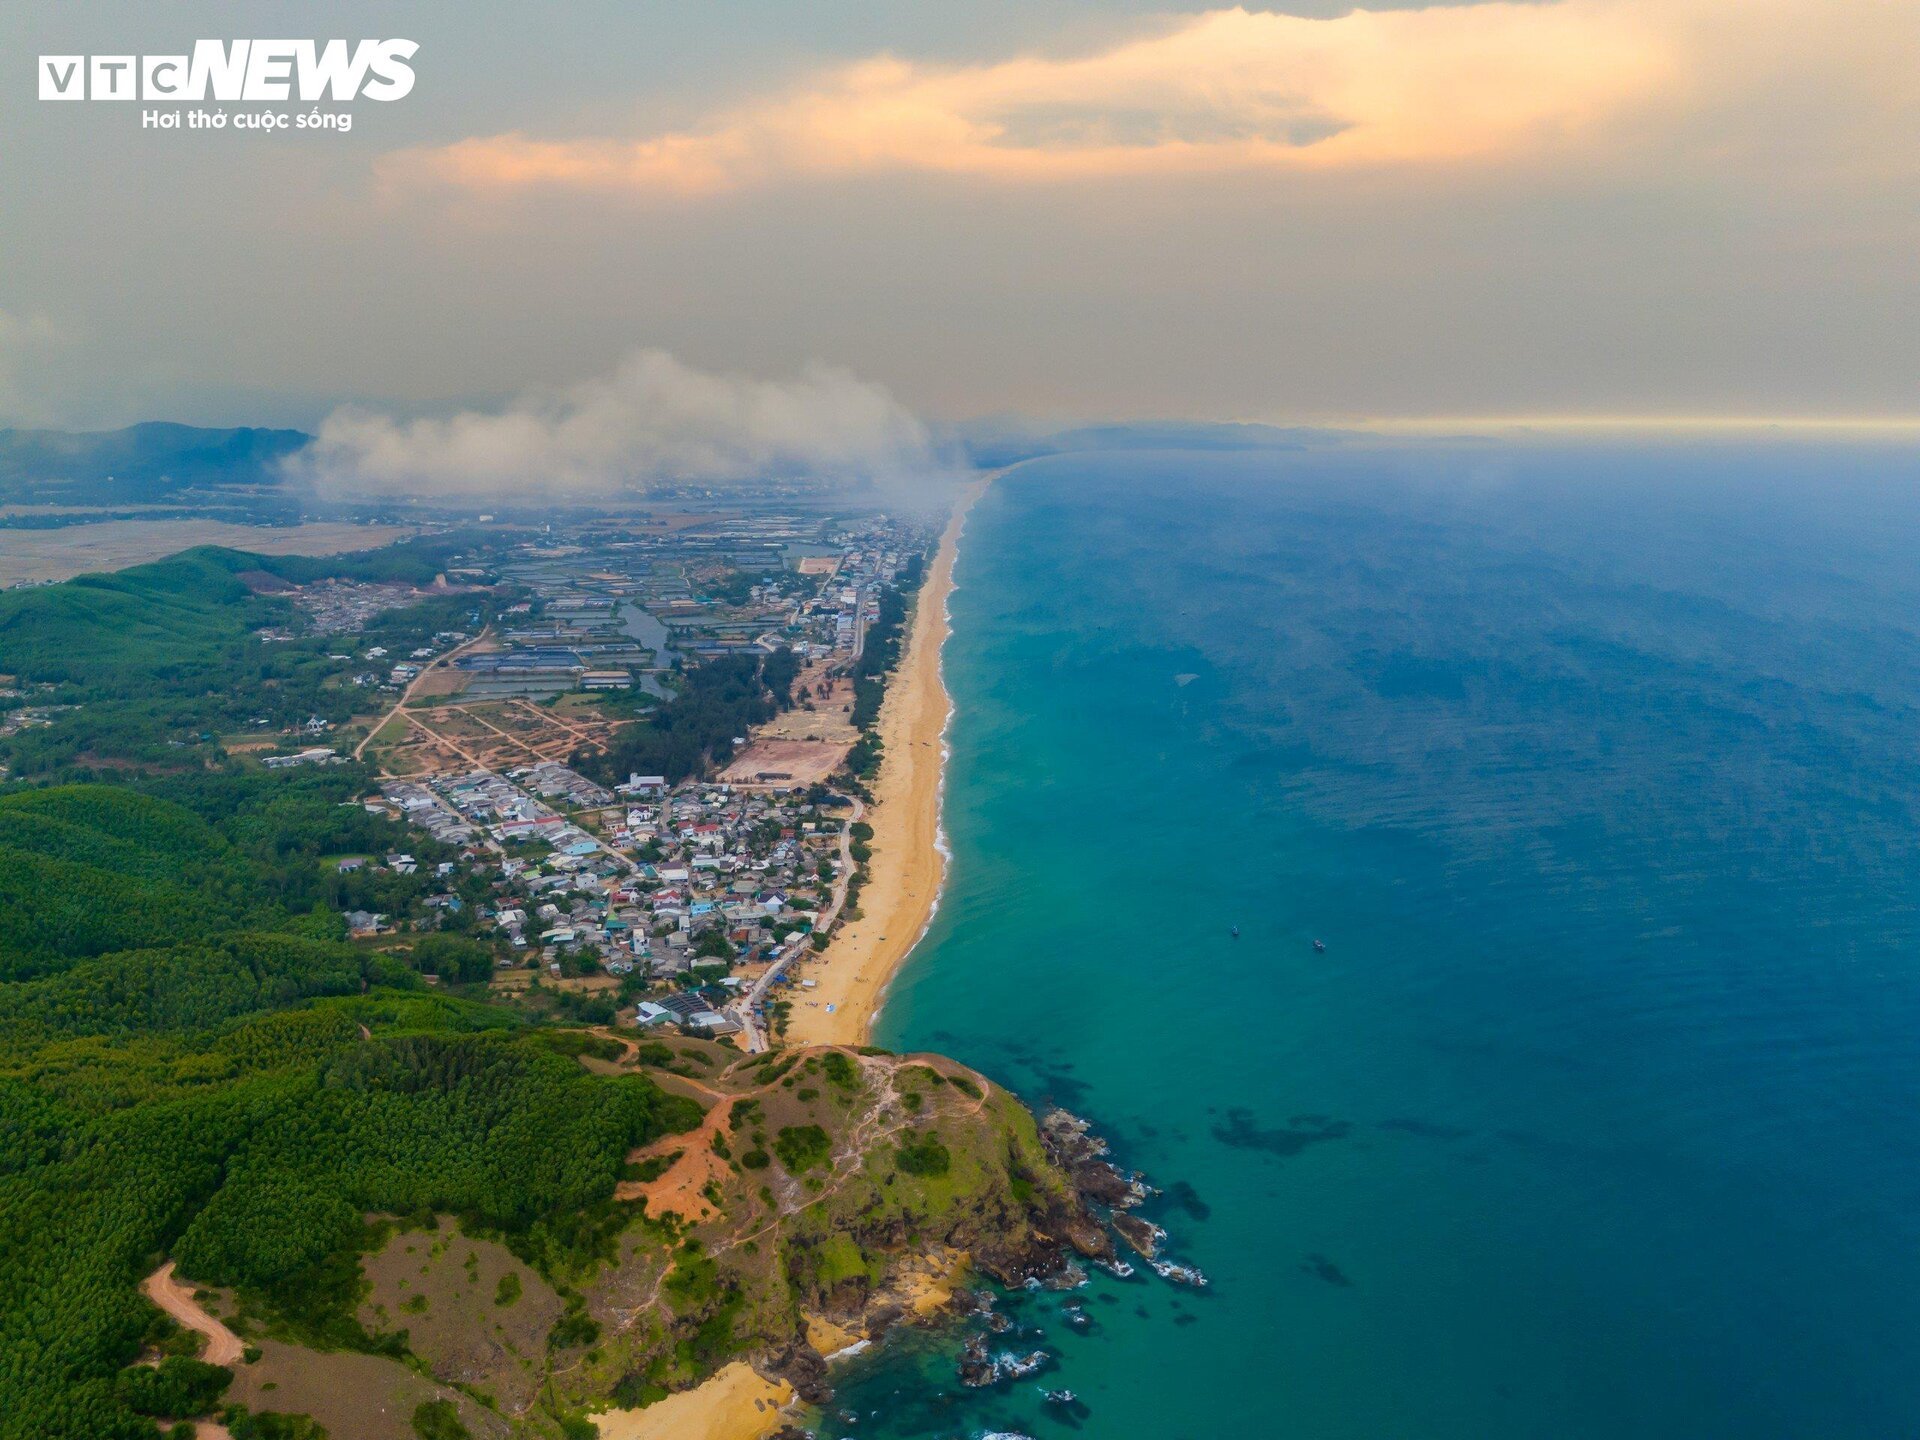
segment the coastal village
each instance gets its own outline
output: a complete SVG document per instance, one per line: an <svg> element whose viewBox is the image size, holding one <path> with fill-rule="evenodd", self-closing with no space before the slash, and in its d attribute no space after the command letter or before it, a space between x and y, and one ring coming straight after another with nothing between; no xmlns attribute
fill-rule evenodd
<svg viewBox="0 0 1920 1440"><path fill-rule="evenodd" d="M371 618L408 601L404 587L333 581L291 593L296 605L337 636L359 684L389 708L352 754L376 764L383 779L366 809L419 828L437 860L401 853L342 858L345 875L418 877L424 866L439 885L408 913L350 910L349 930L366 944L397 944L444 926L492 945L499 995L561 1004L578 1017L729 1039L751 1052L766 1048L819 983L806 972L843 916L856 916L872 830L864 823L866 783L849 765L876 707L855 713L861 665L889 592L899 619L933 536L922 526L880 515L828 520L758 512L667 516L631 527L544 524L483 563L452 569L436 583L452 598L486 579L519 593L492 625L439 630L397 656L390 646L351 643ZM594 779L576 767L669 702L699 668L737 656L778 657L791 671L784 704L685 776L634 772ZM313 742L263 761L277 768L347 759L347 747Z"/></svg>

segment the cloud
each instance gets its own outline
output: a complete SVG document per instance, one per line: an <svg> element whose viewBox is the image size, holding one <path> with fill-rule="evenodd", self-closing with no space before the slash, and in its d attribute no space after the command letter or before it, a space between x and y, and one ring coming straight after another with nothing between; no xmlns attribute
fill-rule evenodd
<svg viewBox="0 0 1920 1440"><path fill-rule="evenodd" d="M1695 0L1566 0L1555 4L1503 3L1441 5L1423 10L1353 11L1331 20L1226 9L1167 23L1158 32L1075 58L1020 57L983 65L940 68L882 56L825 73L786 93L755 99L677 130L634 138L538 139L514 132L392 154L381 166L388 181L435 180L486 192L542 185L677 196L716 194L783 179L919 171L1018 183L1255 170L1310 171L1467 162L1555 145L1663 92L1680 74L1679 33L1659 8L1698 6Z"/></svg>
<svg viewBox="0 0 1920 1440"><path fill-rule="evenodd" d="M613 373L561 390L530 392L499 409L404 421L356 409L337 410L322 423L314 443L294 459L294 473L324 489L360 494L606 494L670 483L725 483L762 477L811 479L850 487L911 488L953 475L956 465L919 420L881 388L831 366L811 364L793 379L773 381L696 371L660 350L643 350L630 355Z"/></svg>

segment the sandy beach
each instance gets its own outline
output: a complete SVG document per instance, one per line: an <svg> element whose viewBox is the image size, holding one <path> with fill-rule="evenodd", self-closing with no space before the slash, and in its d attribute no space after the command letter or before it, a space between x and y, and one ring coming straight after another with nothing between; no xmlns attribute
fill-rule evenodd
<svg viewBox="0 0 1920 1440"><path fill-rule="evenodd" d="M882 704L877 726L885 752L865 819L874 829L869 879L858 900L862 918L841 924L824 954L806 963L800 974L818 987L797 992L785 1039L791 1044L865 1043L893 976L921 936L933 912L944 873L944 859L939 849L939 804L949 700L941 675L941 650L949 630L946 612L958 543L967 513L990 482L982 479L961 491L917 600L906 648Z"/></svg>
<svg viewBox="0 0 1920 1440"><path fill-rule="evenodd" d="M759 1440L784 1424L781 1410L794 1397L790 1385L765 1379L744 1362L735 1361L694 1389L670 1395L644 1409L604 1412L593 1417L603 1440Z"/></svg>
<svg viewBox="0 0 1920 1440"><path fill-rule="evenodd" d="M940 652L949 631L945 608L953 585L954 559L967 512L990 482L982 479L961 491L919 595L903 656L883 702L877 725L886 750L865 819L874 827L870 878L861 895L862 919L842 925L825 953L806 962L800 974L817 982L817 989L797 993L786 1036L787 1044L864 1043L893 976L923 932L933 912L945 868L939 840L939 804L949 700L941 675ZM612 1412L594 1417L605 1440L758 1440L778 1427L791 1391L736 1361L699 1386L637 1411ZM904 1298L914 1313L929 1314L947 1301L960 1257L944 1257L913 1278ZM856 1334L812 1316L809 1335L831 1353L857 1343Z"/></svg>

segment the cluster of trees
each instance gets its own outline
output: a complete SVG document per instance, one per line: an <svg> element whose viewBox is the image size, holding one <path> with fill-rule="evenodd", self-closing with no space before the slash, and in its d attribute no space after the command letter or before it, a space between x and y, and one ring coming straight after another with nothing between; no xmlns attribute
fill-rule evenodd
<svg viewBox="0 0 1920 1440"><path fill-rule="evenodd" d="M162 946L211 932L240 929L343 935L336 912L357 906L399 915L411 912L436 884L430 865L457 852L349 802L371 781L363 768L350 765L290 775L251 771L209 772L139 781L140 788L79 783L0 795L0 979L23 979L56 972L79 959L121 950ZM377 853L406 848L425 864L411 876L388 870L343 875L328 856Z"/></svg>
<svg viewBox="0 0 1920 1440"><path fill-rule="evenodd" d="M552 1051L504 1011L440 997L379 990L294 1002L294 1008L239 1014L248 1001L230 969L171 1008L158 1000L178 990L163 968L132 966L141 1000L110 1003L90 1022L84 985L54 1006L43 991L82 974L1 989L43 992L0 1024L0 1284L11 1299L0 1313L0 1437L153 1437L156 1408L120 1377L150 1340L154 1313L135 1294L138 1277L169 1253L192 1280L238 1285L248 1304L305 1339L380 1348L353 1320L363 1213L457 1212L553 1277L571 1273L603 1253L620 1219L610 1195L628 1148L697 1122L698 1108L637 1076L597 1077ZM280 994L341 983L340 946L299 941L311 965L282 966ZM256 1005L276 998L271 974L250 996ZM289 956L254 956L265 972Z"/></svg>
<svg viewBox="0 0 1920 1440"><path fill-rule="evenodd" d="M686 671L674 696L656 706L646 720L623 728L605 752L583 751L571 757L574 767L607 784L622 780L630 773L659 774L674 782L731 760L734 739L791 704L791 686L798 672L798 658L789 650L768 654L723 656Z"/></svg>
<svg viewBox="0 0 1920 1440"><path fill-rule="evenodd" d="M898 661L903 641L908 597L917 591L923 577L923 558L915 554L903 566L894 583L884 588L879 598L877 619L867 630L862 652L853 671L855 695L850 720L856 727L864 730L875 722L884 693L885 677Z"/></svg>

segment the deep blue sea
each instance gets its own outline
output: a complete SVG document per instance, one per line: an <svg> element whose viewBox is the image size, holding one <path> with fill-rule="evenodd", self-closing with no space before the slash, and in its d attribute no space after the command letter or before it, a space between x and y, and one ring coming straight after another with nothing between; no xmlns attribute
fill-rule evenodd
<svg viewBox="0 0 1920 1440"><path fill-rule="evenodd" d="M1204 1292L1100 1277L1079 1296L1098 1324L1084 1337L1059 1322L1060 1296L1015 1301L1055 1368L987 1393L959 1389L951 1336L911 1336L855 1363L824 1436L1302 1437L1306 1440L1894 1440L1920 1433L1920 454L1896 448L1459 444L1055 457L1005 476L973 512L961 554L946 675L957 704L945 819L955 857L941 911L884 1012L879 1041L963 1057L1028 1097L1083 1112L1170 1195L1151 1212L1214 1282ZM1041 1386L1070 1386L1089 1406L1077 1423L1043 1404Z"/></svg>

